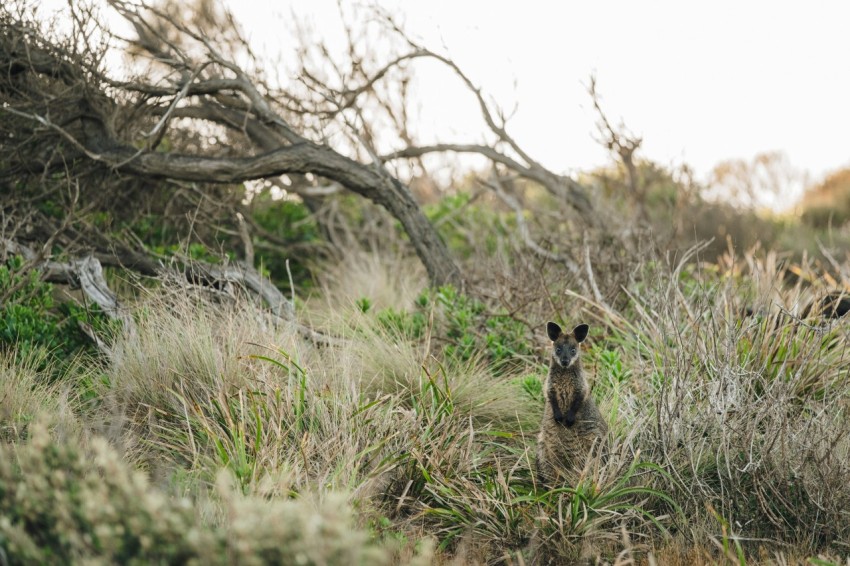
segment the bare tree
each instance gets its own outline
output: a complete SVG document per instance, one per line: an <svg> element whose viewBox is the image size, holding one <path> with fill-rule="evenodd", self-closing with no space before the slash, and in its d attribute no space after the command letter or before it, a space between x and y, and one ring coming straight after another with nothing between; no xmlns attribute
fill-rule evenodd
<svg viewBox="0 0 850 566"><path fill-rule="evenodd" d="M609 120L601 105L601 97L597 89L596 76L591 76L588 91L598 116L597 125L600 143L610 151L618 163L622 166L629 198L637 208L639 217L643 221L647 221L646 200L648 186L640 178L638 158L636 154L643 142L642 138L635 136L621 123L618 127L614 127Z"/></svg>
<svg viewBox="0 0 850 566"><path fill-rule="evenodd" d="M727 160L717 164L712 171L710 188L707 192L708 196L724 199L741 206L753 208L773 204L787 205L795 200L795 195L802 194L802 189L806 183L805 176L790 163L788 156L780 151L758 153L750 161L739 159Z"/></svg>
<svg viewBox="0 0 850 566"><path fill-rule="evenodd" d="M509 173L541 184L591 226L595 221L593 205L585 189L569 177L552 172L533 159L508 132L505 115L486 100L479 87L448 57L416 43L385 13L380 19L400 47L383 62L377 61L353 25L347 26L349 56L343 64L332 60L327 50L317 43L320 61L310 57L311 44L305 41L300 54L304 62L318 61L326 71L302 65L297 82L302 90L268 80L232 18L208 2L202 2L196 20L185 23L174 11L175 2L154 6L116 0L108 3L131 25L136 37L120 39L101 24L92 8L72 3L73 32L63 38L27 16L26 6L16 2L0 8L0 110L4 115L0 156L6 172L0 179L9 193L14 183L44 186L44 192L70 193L61 184L79 186L89 196L105 195L114 200L116 192L101 189L105 184L117 191L146 192L154 184L177 187L234 200L227 187L258 179L280 184L282 175L309 180L289 186L315 199L316 184L337 185L385 208L401 225L434 284L461 284L461 274L441 239L391 164L403 161L420 163L424 155L439 153L472 153L482 155ZM489 144L451 143L416 145L405 110L406 68L414 61L425 57L445 65L474 95L492 139ZM397 133L398 148L384 153L376 141L381 124L373 124L373 108L382 108ZM137 76L117 78L104 62L107 54L119 48L134 59ZM392 99L380 85L392 79L400 96ZM220 139L217 145L206 141L212 134Z"/></svg>

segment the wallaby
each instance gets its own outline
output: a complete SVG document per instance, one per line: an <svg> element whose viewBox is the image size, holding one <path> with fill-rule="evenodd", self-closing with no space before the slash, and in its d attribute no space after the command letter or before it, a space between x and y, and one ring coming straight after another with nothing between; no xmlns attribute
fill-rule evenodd
<svg viewBox="0 0 850 566"><path fill-rule="evenodd" d="M580 345L586 338L589 328L587 324L580 324L569 334L564 333L558 324L550 321L547 325L548 336L553 342L552 356L549 373L545 388L545 404L543 420L538 440L537 463L537 479L543 486L553 486L566 480L574 483L592 451L601 449L606 440L608 428L590 394L590 389L585 379L580 357Z"/></svg>
<svg viewBox="0 0 850 566"><path fill-rule="evenodd" d="M805 319L811 316L818 316L825 319L836 319L841 318L850 312L850 293L846 291L831 291L818 299L812 300L805 308L802 313L801 318Z"/></svg>

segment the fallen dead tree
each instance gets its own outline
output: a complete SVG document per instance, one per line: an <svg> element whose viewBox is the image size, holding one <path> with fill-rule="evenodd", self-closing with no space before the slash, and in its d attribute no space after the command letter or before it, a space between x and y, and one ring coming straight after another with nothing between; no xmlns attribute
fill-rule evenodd
<svg viewBox="0 0 850 566"><path fill-rule="evenodd" d="M599 227L592 194L570 176L553 172L534 159L509 132L507 115L483 93L473 80L446 54L416 43L387 15L376 13L394 47L385 60L376 57L368 38L349 33L347 55L335 62L319 38L302 36L292 82L272 81L231 18L196 22L183 16L192 9L175 3L140 3L111 0L107 3L133 28L133 37L116 37L87 2L71 3L68 12L74 31L64 36L32 18L25 2L16 0L0 9L0 73L0 164L0 192L19 192L0 211L19 218L36 210L30 224L44 224L39 207L27 207L27 200L55 200L62 207L96 213L127 199L169 200L182 191L234 208L213 219L232 218L248 182L261 182L301 196L312 211L323 197L316 189L329 185L354 194L385 209L400 225L434 285L464 285L461 271L442 239L428 220L407 184L411 176L428 176L426 161L435 155L450 160L469 153L486 159L507 178L517 177L544 187L578 229ZM477 101L485 135L474 144L419 140L407 113L407 88L414 65L421 61L437 63ZM126 55L134 74L121 76L103 62L109 53ZM73 244L115 237L88 223L82 235L68 238ZM35 226L43 241L57 226ZM91 245L99 251L111 248L112 241ZM69 255L79 255L79 250L62 247ZM66 231L81 229L64 222ZM344 20L347 27L364 23Z"/></svg>
<svg viewBox="0 0 850 566"><path fill-rule="evenodd" d="M19 255L25 259L24 270L35 270L43 281L66 285L80 290L87 301L97 305L106 316L121 323L126 332L135 333L135 325L129 310L109 287L104 275L103 264L127 270L142 276L164 279L195 289L234 299L240 292L253 297L264 305L272 324L292 324L302 336L318 345L330 345L335 339L297 322L293 305L280 290L253 268L240 263L219 265L194 260L184 264L160 262L155 264L151 259L122 262L120 257L90 254L62 261L46 258L42 252L38 252L26 245L7 239L0 239L0 260L5 260L12 255ZM83 327L83 331L103 350L108 348L101 338L95 335L91 328Z"/></svg>

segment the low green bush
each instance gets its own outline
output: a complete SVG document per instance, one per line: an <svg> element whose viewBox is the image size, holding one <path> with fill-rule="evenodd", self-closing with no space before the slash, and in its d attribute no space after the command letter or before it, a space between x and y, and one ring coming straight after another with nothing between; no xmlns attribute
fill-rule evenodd
<svg viewBox="0 0 850 566"><path fill-rule="evenodd" d="M306 255L315 255L301 253L295 254L286 246L300 246L317 244L320 239L319 226L304 203L288 200L272 200L268 194L264 193L252 201L253 220L270 234L277 238L277 242L273 242L269 245L256 245L257 258L274 283L280 287L288 289L290 274L298 289L302 291L311 284L311 275L307 264L302 258ZM263 244L263 236L257 236L258 243ZM287 260L290 260L289 265L287 272Z"/></svg>
<svg viewBox="0 0 850 566"><path fill-rule="evenodd" d="M448 359L466 361L483 356L495 373L503 373L524 363L524 359L532 354L527 327L512 317L502 308L489 310L483 302L460 292L454 286L443 286L436 289L426 289L417 298L412 312L391 308L384 309L377 312L377 319L384 328L410 338L422 338L428 329L429 321L433 320L432 334L444 342L443 353ZM361 299L357 304L366 313L369 308L363 309L369 299Z"/></svg>
<svg viewBox="0 0 850 566"><path fill-rule="evenodd" d="M351 509L343 496L326 493L322 503L315 505L306 499L270 499L244 496L223 480L219 481L211 504L221 507L220 520L202 521L197 504L186 498L170 496L151 486L144 475L130 470L119 454L102 439L94 439L88 449L73 441L56 441L44 425L36 425L27 445L0 444L0 562L5 564L102 563L139 564L382 564L388 562L389 552L371 540L368 533L354 526Z"/></svg>
<svg viewBox="0 0 850 566"><path fill-rule="evenodd" d="M500 242L508 237L515 224L513 213L501 212L491 205L473 201L474 197L472 192L463 191L453 195L443 196L438 202L424 206L423 211L437 230L452 252L465 259L483 254L494 254L499 250Z"/></svg>
<svg viewBox="0 0 850 566"><path fill-rule="evenodd" d="M41 358L45 368L52 361L64 362L79 354L92 354L96 352L93 342L80 328L81 324L89 325L99 336L108 336L115 328L96 305L81 306L72 302L56 304L53 295L53 285L40 280L38 271L25 269L25 260L19 256L13 256L4 264L0 264L0 340L0 349L12 350L23 359L37 350L46 350L50 355ZM57 368L61 369L61 362Z"/></svg>

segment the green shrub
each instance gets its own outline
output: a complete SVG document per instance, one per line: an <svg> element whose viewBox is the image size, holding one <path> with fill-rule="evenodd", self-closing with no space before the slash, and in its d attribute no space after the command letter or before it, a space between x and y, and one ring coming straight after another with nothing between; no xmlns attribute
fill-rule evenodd
<svg viewBox="0 0 850 566"><path fill-rule="evenodd" d="M81 323L87 324L102 337L110 335L114 327L96 305L85 307L69 302L56 305L53 296L53 288L51 284L41 281L36 270L24 271L25 261L19 256L13 256L4 264L0 264L0 297L5 299L0 306L0 349L12 347L18 356L26 357L35 350L43 349L49 352L50 356L42 357L43 367L53 360L63 362L81 353L92 353L96 351L92 342L80 328Z"/></svg>
<svg viewBox="0 0 850 566"><path fill-rule="evenodd" d="M426 289L416 299L413 312L388 307L377 312L376 317L381 326L394 334L417 340L424 337L432 316L436 327L431 330L444 342L443 353L447 359L465 362L477 358L485 358L495 373L502 373L519 365L522 358L532 355L527 327L510 316L502 307L491 313L481 301L461 293L452 286L443 286L436 289ZM360 299L357 303L359 309L366 314L372 306L368 299Z"/></svg>
<svg viewBox="0 0 850 566"><path fill-rule="evenodd" d="M383 328L398 335L410 338L419 339L424 336L427 325L427 321L425 313L421 311L409 312L389 307L382 310L377 313L377 319Z"/></svg>
<svg viewBox="0 0 850 566"><path fill-rule="evenodd" d="M0 548L4 549L11 564L44 563L69 563L97 558L119 563L138 562L143 558L154 563L172 563L198 557L217 542L211 532L198 528L190 505L184 501L171 501L163 494L150 489L142 475L130 472L115 452L102 441L94 442L89 455L74 443L56 443L44 426L37 426L28 444L22 446L0 445Z"/></svg>
<svg viewBox="0 0 850 566"><path fill-rule="evenodd" d="M531 399L541 405L544 403L544 394L543 390L545 377L542 378L537 375L531 374L515 380L515 382L526 395Z"/></svg>
<svg viewBox="0 0 850 566"><path fill-rule="evenodd" d="M287 270L287 259L289 259L289 271L295 284L302 288L310 283L311 277L308 266L297 258L306 255L302 253L293 255L288 246L301 246L318 243L320 236L319 228L305 204L290 200L272 200L267 193L255 198L252 204L254 222L278 239L269 246L257 246L257 259L268 273L272 281L282 288L289 288L289 274ZM286 243L282 247L279 242Z"/></svg>
<svg viewBox="0 0 850 566"><path fill-rule="evenodd" d="M473 195L469 192L460 192L454 195L445 196L435 203L423 207L423 211L451 250L460 257L466 258L495 253L499 248L499 243L509 235L509 231L515 224L512 212L507 214L500 212L493 207L473 202Z"/></svg>

